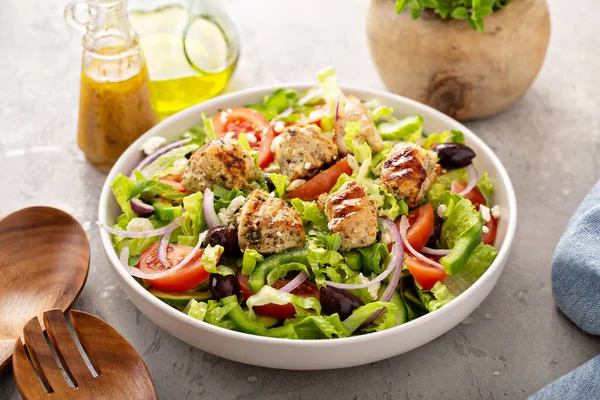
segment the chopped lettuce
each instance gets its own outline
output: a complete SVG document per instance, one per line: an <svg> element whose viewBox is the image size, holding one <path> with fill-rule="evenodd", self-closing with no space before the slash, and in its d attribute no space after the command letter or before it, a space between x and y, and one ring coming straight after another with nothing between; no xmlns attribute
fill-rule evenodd
<svg viewBox="0 0 600 400"><path fill-rule="evenodd" d="M250 275L253 271L257 263L263 261L264 257L254 249L246 249L243 254L242 269L242 275Z"/></svg>
<svg viewBox="0 0 600 400"><path fill-rule="evenodd" d="M203 200L203 196L202 192L198 192L188 196L183 199L183 206L186 211L183 215L184 219L180 226L181 232L177 239L178 243L190 246L195 246L197 243L199 234L206 229L206 223L203 212L202 204Z"/></svg>
<svg viewBox="0 0 600 400"><path fill-rule="evenodd" d="M325 248L318 245L313 241L309 243L307 250L308 261L313 273L315 277L315 281L319 286L323 285L327 277L331 280L338 282L342 282L342 275L335 269L343 263L344 257L336 251L328 250ZM345 273L349 271L350 273L354 274L350 269L346 267Z"/></svg>
<svg viewBox="0 0 600 400"><path fill-rule="evenodd" d="M246 304L251 313L253 313L253 307L269 304L284 305L291 302L296 309L296 313L299 314L307 313L307 310L313 310L319 315L321 311L321 304L316 298L312 297L303 298L273 288L265 284L258 292L247 299Z"/></svg>
<svg viewBox="0 0 600 400"><path fill-rule="evenodd" d="M312 315L306 314L300 315L293 319L286 320L285 324L286 326L291 325L299 338L304 339L318 339L347 337L349 334L343 326L337 313L329 316L321 315Z"/></svg>
<svg viewBox="0 0 600 400"><path fill-rule="evenodd" d="M381 119L392 115L393 113L393 109L389 107L382 106L378 106L376 107L368 110L370 116L372 120L372 121L376 122ZM367 106L367 103L363 105Z"/></svg>
<svg viewBox="0 0 600 400"><path fill-rule="evenodd" d="M298 100L299 100L299 96L297 92L293 90L280 88L275 90L275 92L270 96L265 96L262 104L255 104L248 106L248 107L258 111L269 121L273 119L290 107L295 107ZM290 117L298 119L299 115L295 114L291 114Z"/></svg>
<svg viewBox="0 0 600 400"><path fill-rule="evenodd" d="M217 265L224 250L223 246L217 245L213 246L209 244L204 250L201 257L201 261L206 272L219 274L224 276L229 275L235 275L234 271L230 268L226 266L221 265Z"/></svg>
<svg viewBox="0 0 600 400"><path fill-rule="evenodd" d="M270 271L267 276L267 285L271 286L277 281L282 278L286 277L290 272L295 271L301 271L306 272L308 275L309 273L307 266L301 263L297 262L293 262L284 264L277 266Z"/></svg>
<svg viewBox="0 0 600 400"><path fill-rule="evenodd" d="M239 189L235 188L230 190L218 185L213 185L213 191L215 199L214 203L215 207L215 211L218 213L222 208L227 208L234 199L240 196L244 196L244 192Z"/></svg>
<svg viewBox="0 0 600 400"><path fill-rule="evenodd" d="M455 298L456 296L450 292L446 286L442 282L438 281L429 291L425 291L419 288L419 295L421 300L427 311L432 312L440 308Z"/></svg>
<svg viewBox="0 0 600 400"><path fill-rule="evenodd" d="M234 324L227 316L228 313L237 306L240 306L236 303L232 303L222 306L220 301L210 300L206 303L208 304L207 309L204 320L205 322L228 329L232 329L236 326Z"/></svg>
<svg viewBox="0 0 600 400"><path fill-rule="evenodd" d="M491 197L493 194L494 190L494 186L489 177L487 172L486 172L481 175L481 176L477 184L477 187L480 191L486 200L487 205L489 206Z"/></svg>
<svg viewBox="0 0 600 400"><path fill-rule="evenodd" d="M272 173L268 175L268 176L272 183L275 188L275 192L276 194L279 198L283 198L286 192L286 186L287 188L289 182L289 178L288 176L279 174Z"/></svg>
<svg viewBox="0 0 600 400"><path fill-rule="evenodd" d="M208 304L204 302L199 302L194 299L192 299L185 308L183 312L192 317L201 321L204 321L208 308Z"/></svg>
<svg viewBox="0 0 600 400"><path fill-rule="evenodd" d="M383 122L377 126L383 140L388 141L408 141L415 142L422 138L422 132L424 120L421 116L415 115L406 117L400 120L394 118L390 118L390 122Z"/></svg>
<svg viewBox="0 0 600 400"><path fill-rule="evenodd" d="M498 250L489 245L480 244L471 254L465 266L464 266L459 274L453 276L449 276L445 279L444 283L453 294L458 295L464 291L473 284L476 280L480 278L493 262L498 254Z"/></svg>
<svg viewBox="0 0 600 400"><path fill-rule="evenodd" d="M444 248L453 248L456 240L474 226L480 224L481 218L480 214L469 200L459 195L447 196L449 202L444 204L448 207L444 215L445 220L442 226L440 238L441 244Z"/></svg>
<svg viewBox="0 0 600 400"><path fill-rule="evenodd" d="M133 218L137 216L132 209L129 201L132 197L131 194L134 190L135 184L132 180L120 172L115 178L111 184L111 188L114 194L116 200L124 214L127 220L122 222L118 225L124 224L123 228L126 227L128 222Z"/></svg>
<svg viewBox="0 0 600 400"><path fill-rule="evenodd" d="M327 223L327 219L323 211L317 206L316 202L312 201L304 201L297 198L291 199L291 204L294 208L299 214L306 228L310 228L315 229L321 231L328 231Z"/></svg>
<svg viewBox="0 0 600 400"><path fill-rule="evenodd" d="M135 182L135 186L133 190L130 195L132 199L134 197L140 196L144 197L149 195L152 196L157 196L159 195L166 199L173 200L180 200L186 196L186 194L180 192L171 186L171 185L156 181L157 180L139 180Z"/></svg>
<svg viewBox="0 0 600 400"><path fill-rule="evenodd" d="M337 251L340 249L342 242L340 235L338 233L332 234L316 231L309 231L308 236L312 238L316 239L322 246L329 250Z"/></svg>
<svg viewBox="0 0 600 400"><path fill-rule="evenodd" d="M207 143L218 138L218 137L215 131L213 122L212 118L208 118L204 112L201 115L202 118L205 137L205 142Z"/></svg>
<svg viewBox="0 0 600 400"><path fill-rule="evenodd" d="M338 106L338 102L342 101L345 97L338 84L336 76L336 72L334 68L330 67L319 72L317 76L320 86L323 92L323 97L329 108L327 115L323 116L321 120L321 128L326 132L333 131L335 124L335 119L336 107Z"/></svg>
<svg viewBox="0 0 600 400"><path fill-rule="evenodd" d="M464 144L464 135L461 131L455 130L445 131L441 133L433 133L427 136L422 146L424 148L429 150L433 144L452 143L457 143Z"/></svg>
<svg viewBox="0 0 600 400"><path fill-rule="evenodd" d="M145 177L150 177L156 180L164 175L164 171L172 167L177 160L184 158L186 154L190 153L196 150L201 146L197 143L190 143L171 150L159 157L140 171Z"/></svg>
<svg viewBox="0 0 600 400"><path fill-rule="evenodd" d="M363 140L361 141L356 140L356 136L360 133L361 129L360 122L356 121L352 121L347 123L344 129L344 137L345 143L356 159L360 163L364 162L367 159L371 159L371 150L367 142Z"/></svg>
<svg viewBox="0 0 600 400"><path fill-rule="evenodd" d="M383 272L385 265L381 265L387 260L389 253L388 248L384 243L380 242L376 242L367 247L356 249L361 255L363 268L364 269L377 275Z"/></svg>
<svg viewBox="0 0 600 400"><path fill-rule="evenodd" d="M365 321L381 308L385 308L387 311L382 321L378 322L377 320L372 323L376 325L375 330L381 330L390 328L395 325L395 315L397 307L394 303L378 301L374 302L368 303L354 310L351 315L341 323L350 334L357 330Z"/></svg>

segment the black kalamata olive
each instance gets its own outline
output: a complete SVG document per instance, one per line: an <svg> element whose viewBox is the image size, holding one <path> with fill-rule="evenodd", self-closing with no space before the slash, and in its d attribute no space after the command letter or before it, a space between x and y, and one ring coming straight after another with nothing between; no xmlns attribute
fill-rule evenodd
<svg viewBox="0 0 600 400"><path fill-rule="evenodd" d="M341 320L345 320L357 308L365 304L364 302L346 290L329 287L325 286L320 289L320 300L323 313L330 315L336 313L339 315Z"/></svg>
<svg viewBox="0 0 600 400"><path fill-rule="evenodd" d="M275 190L275 187L273 183L268 174L265 174L265 182L270 193L271 192Z"/></svg>
<svg viewBox="0 0 600 400"><path fill-rule="evenodd" d="M239 293L239 284L237 279L235 275L231 275L223 276L219 274L211 274L209 277L209 288L214 298L218 300L222 298L230 296Z"/></svg>
<svg viewBox="0 0 600 400"><path fill-rule="evenodd" d="M433 150L438 154L440 164L443 169L456 169L463 168L471 164L472 160L476 155L474 151L469 147L463 144L453 143L445 143L436 146Z"/></svg>
<svg viewBox="0 0 600 400"><path fill-rule="evenodd" d="M239 255L240 251L238 243L238 239L236 230L232 227L216 227L209 230L207 237L207 242L212 246L219 245L224 248L224 254L227 255L234 256Z"/></svg>
<svg viewBox="0 0 600 400"><path fill-rule="evenodd" d="M432 233L428 240L426 246L432 248L436 248L438 247L437 243L440 237L441 233L441 229L443 222L442 218L440 218L435 209L434 212L434 224Z"/></svg>

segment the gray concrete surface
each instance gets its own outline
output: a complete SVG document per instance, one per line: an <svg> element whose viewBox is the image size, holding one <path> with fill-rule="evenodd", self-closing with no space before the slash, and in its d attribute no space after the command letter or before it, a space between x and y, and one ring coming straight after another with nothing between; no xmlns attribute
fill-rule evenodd
<svg viewBox="0 0 600 400"><path fill-rule="evenodd" d="M0 185L2 192L0 215L31 205L53 205L72 213L87 229L93 250L89 281L75 307L96 314L113 325L130 340L146 361L161 399L419 399L524 398L556 378L568 372L600 352L600 339L583 334L557 310L552 300L549 275L552 253L569 217L600 175L600 63L595 0L572 2L549 0L554 28L546 64L531 90L514 107L488 120L469 124L497 153L513 179L519 204L519 228L513 253L496 288L475 313L471 324L462 324L428 345L389 360L350 369L315 372L292 372L253 367L221 359L186 345L155 326L130 303L109 271L95 226L97 201L105 176L86 164L75 143L79 69L80 38L62 22L63 0L3 1L0 10ZM377 89L383 88L367 53L364 30L366 0L247 1L230 0L226 3L243 36L242 58L229 90L270 83L314 79L314 73L326 65L335 65L341 82ZM0 399L20 398L11 374L0 378Z"/></svg>

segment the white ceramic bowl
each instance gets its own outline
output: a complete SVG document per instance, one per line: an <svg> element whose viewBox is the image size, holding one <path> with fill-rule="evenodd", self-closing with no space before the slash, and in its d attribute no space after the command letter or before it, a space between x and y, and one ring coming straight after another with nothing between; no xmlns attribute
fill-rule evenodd
<svg viewBox="0 0 600 400"><path fill-rule="evenodd" d="M389 358L416 348L438 337L451 329L473 312L494 287L507 261L512 245L517 223L517 206L513 187L507 172L491 149L471 131L453 119L429 107L409 99L392 94L343 86L344 93L354 95L362 99L379 99L382 104L393 107L397 116L419 114L425 119L425 132L439 132L452 129L461 130L465 135L466 142L476 153L475 164L480 171L487 171L495 186L494 203L500 206L502 215L499 222L496 244L499 249L499 256L482 277L469 289L441 309L410 322L384 331L341 339L319 340L291 340L263 337L227 330L196 320L169 306L153 296L138 283L122 268L107 232L102 231L101 236L104 248L121 287L141 311L156 324L176 337L197 348L231 360L266 367L303 370L328 369L355 366ZM264 96L270 94L278 87L285 87L303 91L314 85L293 84L264 87L242 91L222 96L187 109L163 121L145 134L126 150L111 171L102 190L99 206L99 221L112 226L120 212L109 186L119 172L129 173L141 159L140 147L150 137L161 136L171 139L176 138L191 127L201 122L201 112L211 115L224 108L261 102Z"/></svg>

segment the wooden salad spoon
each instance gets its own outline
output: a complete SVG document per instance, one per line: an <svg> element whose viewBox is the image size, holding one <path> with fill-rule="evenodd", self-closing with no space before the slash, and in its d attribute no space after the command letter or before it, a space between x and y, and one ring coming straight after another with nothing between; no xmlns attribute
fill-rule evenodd
<svg viewBox="0 0 600 400"><path fill-rule="evenodd" d="M36 316L32 318L24 328L25 346L20 339L16 341L13 359L13 370L19 392L26 400L43 399L157 399L156 392L150 375L142 359L130 343L106 322L88 313L73 310L69 313L74 331L96 375L88 367L76 344L61 310L56 309L44 312L43 319L51 345L47 341ZM53 355L52 347L70 382L64 376Z"/></svg>
<svg viewBox="0 0 600 400"><path fill-rule="evenodd" d="M8 369L16 339L22 335L24 327L31 318L37 316L41 318L43 311L51 309L60 309L63 313L74 303L84 285L88 274L90 259L90 249L86 233L79 223L71 216L63 211L48 207L32 207L20 210L9 215L0 220L0 374Z"/></svg>

